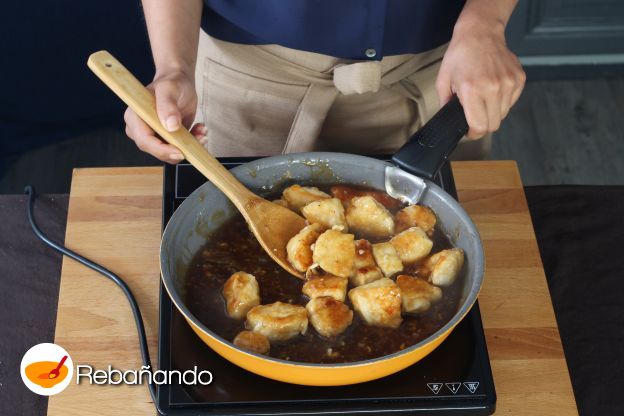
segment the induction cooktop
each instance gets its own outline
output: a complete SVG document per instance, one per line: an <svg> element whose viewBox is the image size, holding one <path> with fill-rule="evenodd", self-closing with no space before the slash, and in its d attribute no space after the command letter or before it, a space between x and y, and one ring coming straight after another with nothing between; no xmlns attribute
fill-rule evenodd
<svg viewBox="0 0 624 416"><path fill-rule="evenodd" d="M210 370L214 381L208 385L159 385L158 390L158 406L165 415L354 415L374 414L395 415L417 414L446 415L490 415L495 411L496 396L478 302L443 343L427 357L400 372L381 379L355 385L335 387L314 387L294 385L276 381L253 374L230 363L214 352L200 340L174 306L161 283L158 364L159 370L177 370L181 372L189 369ZM190 164L182 163L175 166L167 165L164 172L163 229L175 210L187 196L207 180ZM446 163L434 180L452 195L457 196L450 166ZM253 158L224 158L220 161L228 168L253 160Z"/></svg>

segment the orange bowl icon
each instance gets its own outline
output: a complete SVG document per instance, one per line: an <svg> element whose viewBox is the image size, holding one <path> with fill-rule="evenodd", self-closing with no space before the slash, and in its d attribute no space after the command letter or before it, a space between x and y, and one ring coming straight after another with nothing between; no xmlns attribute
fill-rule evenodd
<svg viewBox="0 0 624 416"><path fill-rule="evenodd" d="M66 365L62 365L59 369L59 373L56 377L52 371L58 366L59 362L49 361L40 361L29 364L25 369L25 373L28 379L34 383L44 388L51 388L65 379L68 374L68 369Z"/></svg>
<svg viewBox="0 0 624 416"><path fill-rule="evenodd" d="M34 393L44 396L51 396L59 393L66 389L71 383L73 375L73 362L67 351L60 346L52 343L41 343L33 346L23 355L20 365L20 373L22 381L27 388Z"/></svg>

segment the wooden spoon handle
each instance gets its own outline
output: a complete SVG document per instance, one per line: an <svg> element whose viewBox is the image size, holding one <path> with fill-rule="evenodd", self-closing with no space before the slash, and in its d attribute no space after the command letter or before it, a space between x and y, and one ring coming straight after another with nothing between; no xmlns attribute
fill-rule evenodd
<svg viewBox="0 0 624 416"><path fill-rule="evenodd" d="M92 54L89 58L87 64L90 69L162 138L179 149L188 161L221 190L242 212L246 211L245 202L254 195L246 188L215 158L208 152L186 128L182 127L174 132L170 132L161 124L156 111L155 99L152 93L146 88L115 58L108 51L100 51Z"/></svg>

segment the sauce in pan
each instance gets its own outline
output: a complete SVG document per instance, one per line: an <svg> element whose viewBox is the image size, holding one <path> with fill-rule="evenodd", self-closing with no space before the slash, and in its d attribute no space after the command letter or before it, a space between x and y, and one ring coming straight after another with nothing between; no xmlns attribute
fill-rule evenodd
<svg viewBox="0 0 624 416"><path fill-rule="evenodd" d="M285 271L266 254L250 231L241 215L237 215L221 226L212 236L211 240L194 256L186 276L187 288L186 304L192 313L205 325L217 334L230 341L245 328L244 320L232 319L227 315L222 290L225 282L234 272L243 271L253 274L257 279L260 289L261 305L280 301L306 306L308 298L300 293L304 282ZM380 357L402 350L428 337L449 321L458 309L465 272L463 269L454 284L443 289L443 297L426 312L418 315L403 314L403 321L398 329L369 326L355 312L352 325L343 333L334 339L326 339L317 334L311 324L306 334L282 343L271 342L269 356L291 361L313 363L341 363L359 361ZM432 239L434 243L432 253L452 247L449 240L436 228ZM404 270L404 274L417 274L419 265L415 264ZM352 309L348 296L345 302ZM393 212L400 207L388 207ZM353 189L358 194L361 189Z"/></svg>

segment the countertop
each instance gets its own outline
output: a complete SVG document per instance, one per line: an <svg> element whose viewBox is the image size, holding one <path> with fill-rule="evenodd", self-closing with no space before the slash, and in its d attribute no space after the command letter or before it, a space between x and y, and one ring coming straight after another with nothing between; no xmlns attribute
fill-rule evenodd
<svg viewBox="0 0 624 416"><path fill-rule="evenodd" d="M555 408L558 414L576 414L576 407L559 333L522 185L515 162L459 162L452 164L460 201L476 223L483 238L486 256L485 282L479 299L498 397L496 414L551 414ZM156 353L156 333L158 325L158 288L159 280L158 257L161 223L162 168L104 168L75 170L71 190L65 243L124 277L137 297L145 320L153 359ZM139 369L141 364L134 324L126 299L113 284L69 259L63 259L55 342L68 350L74 361L104 368L109 364L121 369ZM73 384L61 394L50 398L48 415L153 414L154 410L146 386L102 386Z"/></svg>

